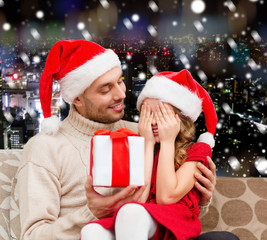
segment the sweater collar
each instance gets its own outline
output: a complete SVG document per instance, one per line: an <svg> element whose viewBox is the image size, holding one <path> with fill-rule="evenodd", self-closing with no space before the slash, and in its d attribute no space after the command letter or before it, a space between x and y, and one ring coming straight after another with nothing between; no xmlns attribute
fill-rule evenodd
<svg viewBox="0 0 267 240"><path fill-rule="evenodd" d="M66 120L69 124L67 125L71 125L73 129L83 134L90 135L88 136L93 136L95 131L102 129L113 130L115 127L120 121L116 122L117 123L106 124L93 121L86 118L79 114L74 105L72 104L70 108L69 114Z"/></svg>

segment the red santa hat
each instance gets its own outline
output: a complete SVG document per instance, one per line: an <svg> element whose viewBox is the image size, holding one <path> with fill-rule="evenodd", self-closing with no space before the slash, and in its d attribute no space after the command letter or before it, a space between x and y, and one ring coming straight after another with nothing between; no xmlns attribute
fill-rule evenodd
<svg viewBox="0 0 267 240"><path fill-rule="evenodd" d="M203 110L207 129L207 132L203 133L198 139L199 142L204 142L208 144L213 148L215 144L214 138L217 122L217 115L212 101L209 95L203 87L195 80L187 70L183 70L179 72L162 72L155 75L148 81L140 94L137 101L137 107L139 111L142 103L145 98L155 98L167 103L169 103L180 110L181 110L182 114L190 118L195 122Z"/></svg>
<svg viewBox="0 0 267 240"><path fill-rule="evenodd" d="M51 49L48 55L43 73L40 79L39 90L39 94L44 117L41 126L41 131L49 134L53 134L58 130L59 124L59 119L53 115L51 118L51 105L52 95L53 79L57 80L60 86L60 90L63 98L66 102L71 102L78 96L83 93L85 89L89 87L96 79L108 71L117 66L122 66L118 57L111 49L106 49L99 45L93 42L84 40L60 40Z"/></svg>

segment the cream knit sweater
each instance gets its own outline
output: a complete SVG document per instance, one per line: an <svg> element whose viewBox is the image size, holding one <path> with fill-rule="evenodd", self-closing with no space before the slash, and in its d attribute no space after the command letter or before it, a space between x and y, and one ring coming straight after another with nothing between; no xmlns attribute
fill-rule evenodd
<svg viewBox="0 0 267 240"><path fill-rule="evenodd" d="M62 123L59 131L56 135L51 136L40 133L32 138L26 145L24 150L23 157L18 174L18 184L21 225L21 240L53 240L57 239L66 240L76 240L80 239L80 230L89 221L96 220L96 218L90 211L87 206L84 185L87 178L88 160L90 151L89 146L90 140L96 130L102 129L115 130L122 128L127 128L133 131L137 132L137 124L121 120L113 124L102 124L94 122L84 118L76 111L74 106L71 106L69 116ZM104 195L110 195L119 189L98 188L97 191Z"/></svg>

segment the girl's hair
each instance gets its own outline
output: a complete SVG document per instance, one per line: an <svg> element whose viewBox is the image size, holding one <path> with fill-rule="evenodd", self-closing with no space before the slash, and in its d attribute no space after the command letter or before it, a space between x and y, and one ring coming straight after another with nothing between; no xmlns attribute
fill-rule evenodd
<svg viewBox="0 0 267 240"><path fill-rule="evenodd" d="M177 113L181 121L180 122L180 131L176 138L175 145L175 155L174 162L176 171L182 164L187 157L188 156L186 152L189 147L193 144L193 138L195 134L195 127L194 123L190 118L183 115L179 109L175 108L174 109L175 113Z"/></svg>

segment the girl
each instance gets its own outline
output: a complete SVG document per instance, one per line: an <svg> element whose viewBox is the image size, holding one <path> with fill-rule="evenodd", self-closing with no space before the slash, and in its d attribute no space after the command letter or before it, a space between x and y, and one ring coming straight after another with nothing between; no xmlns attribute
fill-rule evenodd
<svg viewBox="0 0 267 240"><path fill-rule="evenodd" d="M88 224L81 231L81 240L90 239L144 240L151 239L179 239L183 240L197 237L201 231L201 225L198 218L199 212L198 203L201 195L194 187L195 181L194 172L198 171L196 165L198 160L207 166L206 156L211 156L211 149L214 145L213 137L217 122L217 116L212 102L207 92L195 81L186 69L179 72L164 72L157 74L148 81L138 98L137 107L141 111L139 125L140 135L145 137L145 167L146 189L138 202L125 204L119 208L113 217L104 219ZM197 143L193 143L194 131L194 122L203 110L208 132L201 135Z"/></svg>

